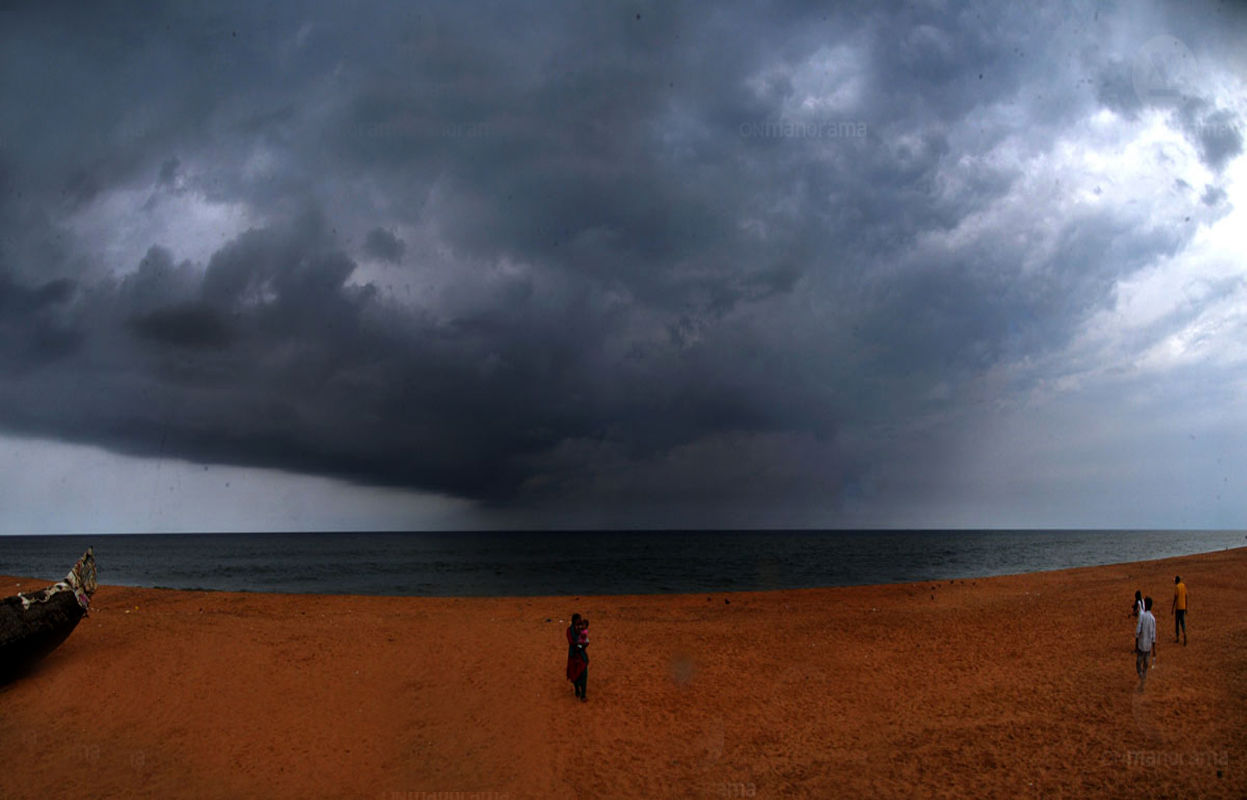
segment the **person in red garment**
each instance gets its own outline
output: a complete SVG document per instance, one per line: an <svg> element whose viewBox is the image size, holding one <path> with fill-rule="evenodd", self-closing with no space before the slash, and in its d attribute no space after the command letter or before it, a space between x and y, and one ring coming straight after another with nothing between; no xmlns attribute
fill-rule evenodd
<svg viewBox="0 0 1247 800"><path fill-rule="evenodd" d="M587 628L579 613L575 613L566 632L568 644L568 657L566 671L567 680L572 681L576 696L582 701L586 701L588 656L586 649L588 645L587 640L582 643L581 633Z"/></svg>

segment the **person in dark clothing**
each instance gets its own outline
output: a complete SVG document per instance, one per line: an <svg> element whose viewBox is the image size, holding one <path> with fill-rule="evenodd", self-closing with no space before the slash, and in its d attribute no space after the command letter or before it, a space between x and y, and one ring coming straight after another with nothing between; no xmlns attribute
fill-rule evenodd
<svg viewBox="0 0 1247 800"><path fill-rule="evenodd" d="M1137 590L1135 594L1132 606L1131 615L1134 619L1136 623L1136 634L1137 632L1138 617L1144 610L1144 604L1142 592ZM1132 643L1131 650L1133 651L1137 648L1132 638Z"/></svg>
<svg viewBox="0 0 1247 800"><path fill-rule="evenodd" d="M566 671L567 679L572 682L577 697L582 701L587 701L587 669L589 661L587 653L587 639L582 643L581 633L587 628L579 613L572 614L572 621L566 631L566 636L568 644L568 655Z"/></svg>

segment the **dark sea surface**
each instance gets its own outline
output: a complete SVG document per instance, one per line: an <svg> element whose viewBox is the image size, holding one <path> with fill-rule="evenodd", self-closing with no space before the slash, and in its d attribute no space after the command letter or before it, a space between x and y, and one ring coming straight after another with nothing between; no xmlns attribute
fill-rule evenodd
<svg viewBox="0 0 1247 800"><path fill-rule="evenodd" d="M1245 532L1107 531L793 531L696 532L302 533L106 535L82 536L0 536L0 574L59 580L88 545L94 545L101 583L133 586L304 593L461 596L626 594L804 588L976 577L1145 560L1246 546Z"/></svg>

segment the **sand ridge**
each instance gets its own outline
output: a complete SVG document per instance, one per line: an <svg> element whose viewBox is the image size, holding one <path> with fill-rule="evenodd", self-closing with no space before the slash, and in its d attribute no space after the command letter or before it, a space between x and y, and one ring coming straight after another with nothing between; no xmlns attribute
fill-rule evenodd
<svg viewBox="0 0 1247 800"><path fill-rule="evenodd" d="M100 587L91 616L35 672L0 689L0 738L6 749L0 797L268 797L475 798L582 797L1247 797L1247 618L1243 614L1247 548L1176 559L984 579L788 591L561 598L437 598L288 595ZM1160 659L1144 694L1136 693L1129 604L1136 587L1155 597ZM593 620L588 703L576 702L564 674L566 621L574 610ZM1169 601L1178 572L1191 589L1190 646L1174 646ZM3 594L35 588L43 582L3 578Z"/></svg>

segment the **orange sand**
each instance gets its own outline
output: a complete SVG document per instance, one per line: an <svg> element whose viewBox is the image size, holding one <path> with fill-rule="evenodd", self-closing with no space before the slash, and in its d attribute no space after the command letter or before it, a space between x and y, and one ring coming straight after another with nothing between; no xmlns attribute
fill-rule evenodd
<svg viewBox="0 0 1247 800"><path fill-rule="evenodd" d="M753 797L1247 797L1247 548L1179 559L968 581L758 593L562 598L389 598L219 593L101 587L92 614L35 672L0 689L0 797L392 798ZM1160 660L1143 695L1136 693L1129 603L1136 587L1156 598ZM566 619L574 610L593 620L588 703L578 703L564 677ZM1182 574L1190 589L1190 647L1174 646L1169 608L1174 573ZM35 588L44 582L3 578L0 594Z"/></svg>

